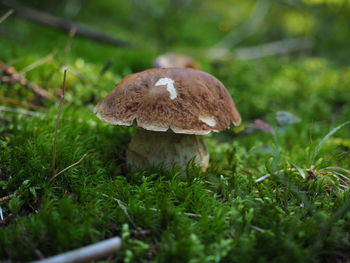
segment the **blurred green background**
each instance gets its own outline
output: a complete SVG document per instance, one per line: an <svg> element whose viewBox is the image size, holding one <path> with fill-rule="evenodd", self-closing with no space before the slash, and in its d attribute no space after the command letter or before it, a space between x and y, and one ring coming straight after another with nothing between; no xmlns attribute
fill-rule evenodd
<svg viewBox="0 0 350 263"><path fill-rule="evenodd" d="M309 98L306 104L314 108L302 114L309 114L316 120L324 119L323 108L332 107L331 112L344 107L349 96L345 88L349 83L350 32L350 3L346 0L323 1L319 0L289 1L271 1L267 0L249 1L220 0L216 1L183 0L111 1L82 1L78 0L60 1L51 0L43 1L26 1L18 2L2 0L2 14L10 7L26 6L50 13L62 19L94 28L110 36L129 43L129 47L119 47L77 36L70 40L68 33L23 19L23 15L12 15L2 24L0 45L2 61L15 62L20 70L50 54L55 54L55 58L45 65L28 72L27 76L38 84L52 89L61 75L54 73L46 73L46 80L38 79L38 71L42 70L47 72L68 63L86 77L81 68L88 71L87 62L97 74L109 60L111 64L110 72L121 77L115 77L114 84L127 74L140 71L154 66L153 62L156 56L168 52L178 53L191 56L198 61L201 68L215 75L236 94L234 97L247 121L259 117L265 117L271 105L277 104L276 110L290 110L293 106L298 112L299 103L303 104L303 98ZM94 90L86 88L86 93L94 93L99 99L111 88L101 85L102 95ZM263 100L257 100L252 94L265 95ZM249 97L249 104L239 102ZM280 100L274 99L270 96L282 96ZM289 97L288 104L283 100ZM323 104L323 98L328 102Z"/></svg>
<svg viewBox="0 0 350 263"><path fill-rule="evenodd" d="M147 50L151 52L180 51L199 56L203 55L204 50L219 45L224 46L233 50L238 47L256 45L296 37L307 37L312 43L312 54L330 58L333 62L347 63L349 54L349 0L302 0L271 1L267 0L252 1L216 0L218 1L183 0L174 1L168 0L94 1L70 0L59 1L51 0L41 1L22 1L23 4L46 11L58 16L98 28L112 35L131 42L136 49ZM38 42L41 48L36 53L44 54L64 43L64 36L55 35L54 39L50 38L55 32L51 30L46 30L27 23L13 16L2 27L2 35L3 41L11 41L18 44L18 48L23 45L28 46L34 45ZM107 47L107 52L100 52L88 44L82 45L80 43L73 46L72 54L83 55L88 59L107 59L112 51ZM3 14L7 8L2 7ZM37 41L32 40L33 35Z"/></svg>

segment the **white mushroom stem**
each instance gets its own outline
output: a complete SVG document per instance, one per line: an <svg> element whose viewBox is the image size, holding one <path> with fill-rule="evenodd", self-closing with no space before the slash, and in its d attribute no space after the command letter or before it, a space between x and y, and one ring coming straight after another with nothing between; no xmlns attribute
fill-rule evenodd
<svg viewBox="0 0 350 263"><path fill-rule="evenodd" d="M127 164L129 172L133 172L138 170L155 166L160 166L168 169L174 166L174 165L183 170L185 169L188 163L193 159L203 172L207 169L209 161L209 154L208 152L202 136L183 134L178 134L171 132L155 132L142 129L138 129L132 138L127 151Z"/></svg>

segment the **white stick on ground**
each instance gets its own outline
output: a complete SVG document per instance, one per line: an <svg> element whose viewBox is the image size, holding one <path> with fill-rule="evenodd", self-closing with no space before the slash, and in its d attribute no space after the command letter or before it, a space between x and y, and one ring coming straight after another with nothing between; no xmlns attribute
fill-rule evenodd
<svg viewBox="0 0 350 263"><path fill-rule="evenodd" d="M258 178L258 179L255 180L256 183L262 181L267 178L271 176L271 174L267 174L263 176Z"/></svg>
<svg viewBox="0 0 350 263"><path fill-rule="evenodd" d="M121 247L121 240L118 236L113 238L109 239L90 245L74 250L55 256L41 260L33 262L31 263L65 263L90 262L99 258L109 256L107 255L112 255L115 251Z"/></svg>
<svg viewBox="0 0 350 263"><path fill-rule="evenodd" d="M3 214L1 206L0 207L0 219L1 221L4 220Z"/></svg>

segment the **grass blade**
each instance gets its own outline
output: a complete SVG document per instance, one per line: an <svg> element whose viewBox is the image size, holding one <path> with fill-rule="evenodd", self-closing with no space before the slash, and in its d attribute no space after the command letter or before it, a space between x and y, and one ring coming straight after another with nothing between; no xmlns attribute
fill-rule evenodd
<svg viewBox="0 0 350 263"><path fill-rule="evenodd" d="M319 144L317 145L312 154L311 161L311 163L315 163L314 162L320 150L326 141L334 134L340 129L345 126L349 124L350 124L350 121L348 121L338 126L333 129L325 136L323 138Z"/></svg>

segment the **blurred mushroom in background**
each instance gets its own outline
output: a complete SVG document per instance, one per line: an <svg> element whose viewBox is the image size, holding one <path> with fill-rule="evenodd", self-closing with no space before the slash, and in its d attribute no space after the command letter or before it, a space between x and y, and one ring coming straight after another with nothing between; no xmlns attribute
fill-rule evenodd
<svg viewBox="0 0 350 263"><path fill-rule="evenodd" d="M188 68L199 69L199 67L196 61L191 57L184 55L170 53L166 53L157 57L154 62L154 66L158 68Z"/></svg>

